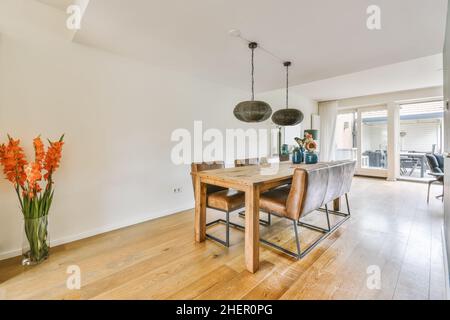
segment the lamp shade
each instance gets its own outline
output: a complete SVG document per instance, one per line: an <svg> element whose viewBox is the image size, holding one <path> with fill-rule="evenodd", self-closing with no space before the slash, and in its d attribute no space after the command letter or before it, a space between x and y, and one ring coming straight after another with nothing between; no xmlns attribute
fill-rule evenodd
<svg viewBox="0 0 450 320"><path fill-rule="evenodd" d="M300 110L296 109L282 109L275 112L272 117L272 121L276 124L280 126L293 126L298 124L302 122L304 118L303 114Z"/></svg>
<svg viewBox="0 0 450 320"><path fill-rule="evenodd" d="M238 103L235 107L233 112L235 117L239 120L245 122L261 122L269 119L272 113L272 110L269 104L263 101L258 101L254 100L254 51L259 45L255 42L250 42L249 47L251 50L251 80L252 78L251 86L252 96L251 100Z"/></svg>
<svg viewBox="0 0 450 320"><path fill-rule="evenodd" d="M291 61L287 61L282 64L286 67L286 109L282 109L275 112L272 117L272 121L276 124L280 126L294 126L302 122L304 118L303 113L297 109L289 108L289 68L291 65Z"/></svg>
<svg viewBox="0 0 450 320"><path fill-rule="evenodd" d="M261 122L266 120L270 118L272 111L270 107L266 102L262 101L256 101L244 101L237 104L233 112L235 117L240 121L249 122Z"/></svg>

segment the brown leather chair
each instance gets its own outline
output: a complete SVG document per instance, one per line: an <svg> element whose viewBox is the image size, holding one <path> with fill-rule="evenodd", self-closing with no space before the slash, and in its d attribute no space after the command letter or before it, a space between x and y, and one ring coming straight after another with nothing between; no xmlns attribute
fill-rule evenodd
<svg viewBox="0 0 450 320"><path fill-rule="evenodd" d="M259 159L257 158L252 158L248 159L239 159L235 160L234 165L235 163L235 167L242 167L254 165L258 165L259 163ZM261 219L260 220L260 224L264 226L267 226L271 224L271 214L269 213L267 213L267 220ZM241 211L243 212L239 212L239 216L243 218L245 218L245 211Z"/></svg>
<svg viewBox="0 0 450 320"><path fill-rule="evenodd" d="M226 213L226 220L218 219L207 223L207 227L220 223L226 224L226 237L225 241L208 234L206 234L207 238L211 239L229 247L230 243L229 239L230 235L230 226L243 230L244 227L234 223L230 222L229 216L231 212L240 209L245 206L245 193L217 186L209 185L207 187L207 208L218 210ZM194 189L195 194L195 173L202 171L224 168L224 162L214 162L210 163L191 163L191 172Z"/></svg>
<svg viewBox="0 0 450 320"><path fill-rule="evenodd" d="M260 195L260 210L291 220L293 223L295 233L297 249L297 253L288 250L261 238L261 242L280 250L289 255L299 259L308 253L322 240L334 231L350 217L350 209L347 195L350 189L356 163L353 161L341 161L327 164L321 163L314 165L307 169L299 168L295 170L291 185L269 191ZM307 248L303 251L301 251L299 236L297 225L299 225L323 233L323 235ZM327 220L328 228L323 228L304 223L300 221L301 218L316 210L320 210L323 205ZM347 205L348 212L346 213L328 210L328 203L341 196L345 196ZM329 216L330 213L345 217L339 223L331 228Z"/></svg>

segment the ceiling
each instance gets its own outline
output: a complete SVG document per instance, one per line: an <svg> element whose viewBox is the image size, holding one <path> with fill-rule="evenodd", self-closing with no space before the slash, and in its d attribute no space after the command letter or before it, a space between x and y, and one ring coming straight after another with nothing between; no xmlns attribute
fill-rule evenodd
<svg viewBox="0 0 450 320"><path fill-rule="evenodd" d="M295 86L291 88L291 93L292 91L318 101L336 100L340 99L407 90L441 86L443 85L443 60L442 53L430 56L416 59L357 72Z"/></svg>
<svg viewBox="0 0 450 320"><path fill-rule="evenodd" d="M68 7L69 6L75 2L75 0L38 0L38 1L43 3L61 10L66 11L66 10Z"/></svg>
<svg viewBox="0 0 450 320"><path fill-rule="evenodd" d="M292 85L304 84L441 53L443 46L447 0L314 0L143 0L91 0L83 19L81 30L77 32L74 41L151 63L168 67L219 83L246 90L250 88L250 52L245 42L228 34L231 28L239 29L245 38L256 41L275 55L293 62L290 73ZM255 55L256 75L256 90L260 92L283 87L285 74L281 62L259 49ZM367 7L374 4L381 7L381 30L368 30L366 26ZM71 0L39 0L52 4L66 2ZM312 90L317 83L307 87Z"/></svg>

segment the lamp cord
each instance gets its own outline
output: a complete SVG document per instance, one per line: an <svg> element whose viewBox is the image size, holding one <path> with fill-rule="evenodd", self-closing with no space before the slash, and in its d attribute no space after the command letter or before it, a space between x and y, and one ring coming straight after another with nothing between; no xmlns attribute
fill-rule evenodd
<svg viewBox="0 0 450 320"><path fill-rule="evenodd" d="M255 48L252 48L251 51L251 66L252 82L252 101L254 101L254 52Z"/></svg>
<svg viewBox="0 0 450 320"><path fill-rule="evenodd" d="M288 109L289 95L289 67L287 64L286 69L286 109Z"/></svg>

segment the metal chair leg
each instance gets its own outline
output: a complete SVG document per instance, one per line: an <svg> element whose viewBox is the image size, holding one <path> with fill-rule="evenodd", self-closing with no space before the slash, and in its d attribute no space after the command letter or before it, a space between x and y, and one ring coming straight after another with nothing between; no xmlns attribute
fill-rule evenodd
<svg viewBox="0 0 450 320"><path fill-rule="evenodd" d="M272 214L268 213L268 219L266 220L264 220L260 218L259 223L264 226L270 226L271 224L271 215ZM241 211L243 212L239 212L239 216L242 218L245 218L245 211Z"/></svg>
<svg viewBox="0 0 450 320"><path fill-rule="evenodd" d="M321 241L325 239L331 234L335 231L345 222L349 219L351 215L349 201L348 196L349 195L345 194L347 209L348 213L341 212L329 210L327 205L325 205L325 209L318 209L326 213L328 229L323 228L308 224L298 221L292 220L294 225L295 238L297 249L297 253L293 252L278 245L262 238L259 240L263 243L281 251L298 260L304 257L318 245ZM299 234L298 226L302 226L322 233L322 236L320 237L311 244L303 251L301 251L301 244ZM333 226L332 227L330 222L329 214L333 214L345 217Z"/></svg>
<svg viewBox="0 0 450 320"><path fill-rule="evenodd" d="M432 180L428 182L428 186L427 197L427 204L429 203L430 189L431 185L433 181Z"/></svg>
<svg viewBox="0 0 450 320"><path fill-rule="evenodd" d="M296 241L297 251L298 253L297 260L299 260L301 256L301 251L299 235L297 224L295 220L293 220L294 231L295 233Z"/></svg>
<svg viewBox="0 0 450 320"><path fill-rule="evenodd" d="M330 221L329 216L328 206L326 205L325 204L326 214L328 229L329 232L331 229Z"/></svg>
<svg viewBox="0 0 450 320"><path fill-rule="evenodd" d="M226 219L218 219L210 222L206 224L206 228L207 227L220 223L225 224L226 230L225 241L209 234L207 232L206 237L209 239L219 243L227 247L231 246L230 245L230 227L233 227L239 230L245 230L245 227L230 221L230 212L225 212L226 214Z"/></svg>
<svg viewBox="0 0 450 320"><path fill-rule="evenodd" d="M229 241L230 235L230 221L229 212L226 212L226 246L229 247L230 243L230 239Z"/></svg>
<svg viewBox="0 0 450 320"><path fill-rule="evenodd" d="M329 215L330 211L328 209L327 205L325 205L325 210L324 210L326 214L327 224L328 228L324 228L313 225L303 222L302 222L299 220L297 224L300 226L313 230L319 232L326 233L330 231L331 231L331 225Z"/></svg>
<svg viewBox="0 0 450 320"><path fill-rule="evenodd" d="M349 201L347 192L345 195L346 203L347 207L348 215L351 215Z"/></svg>

